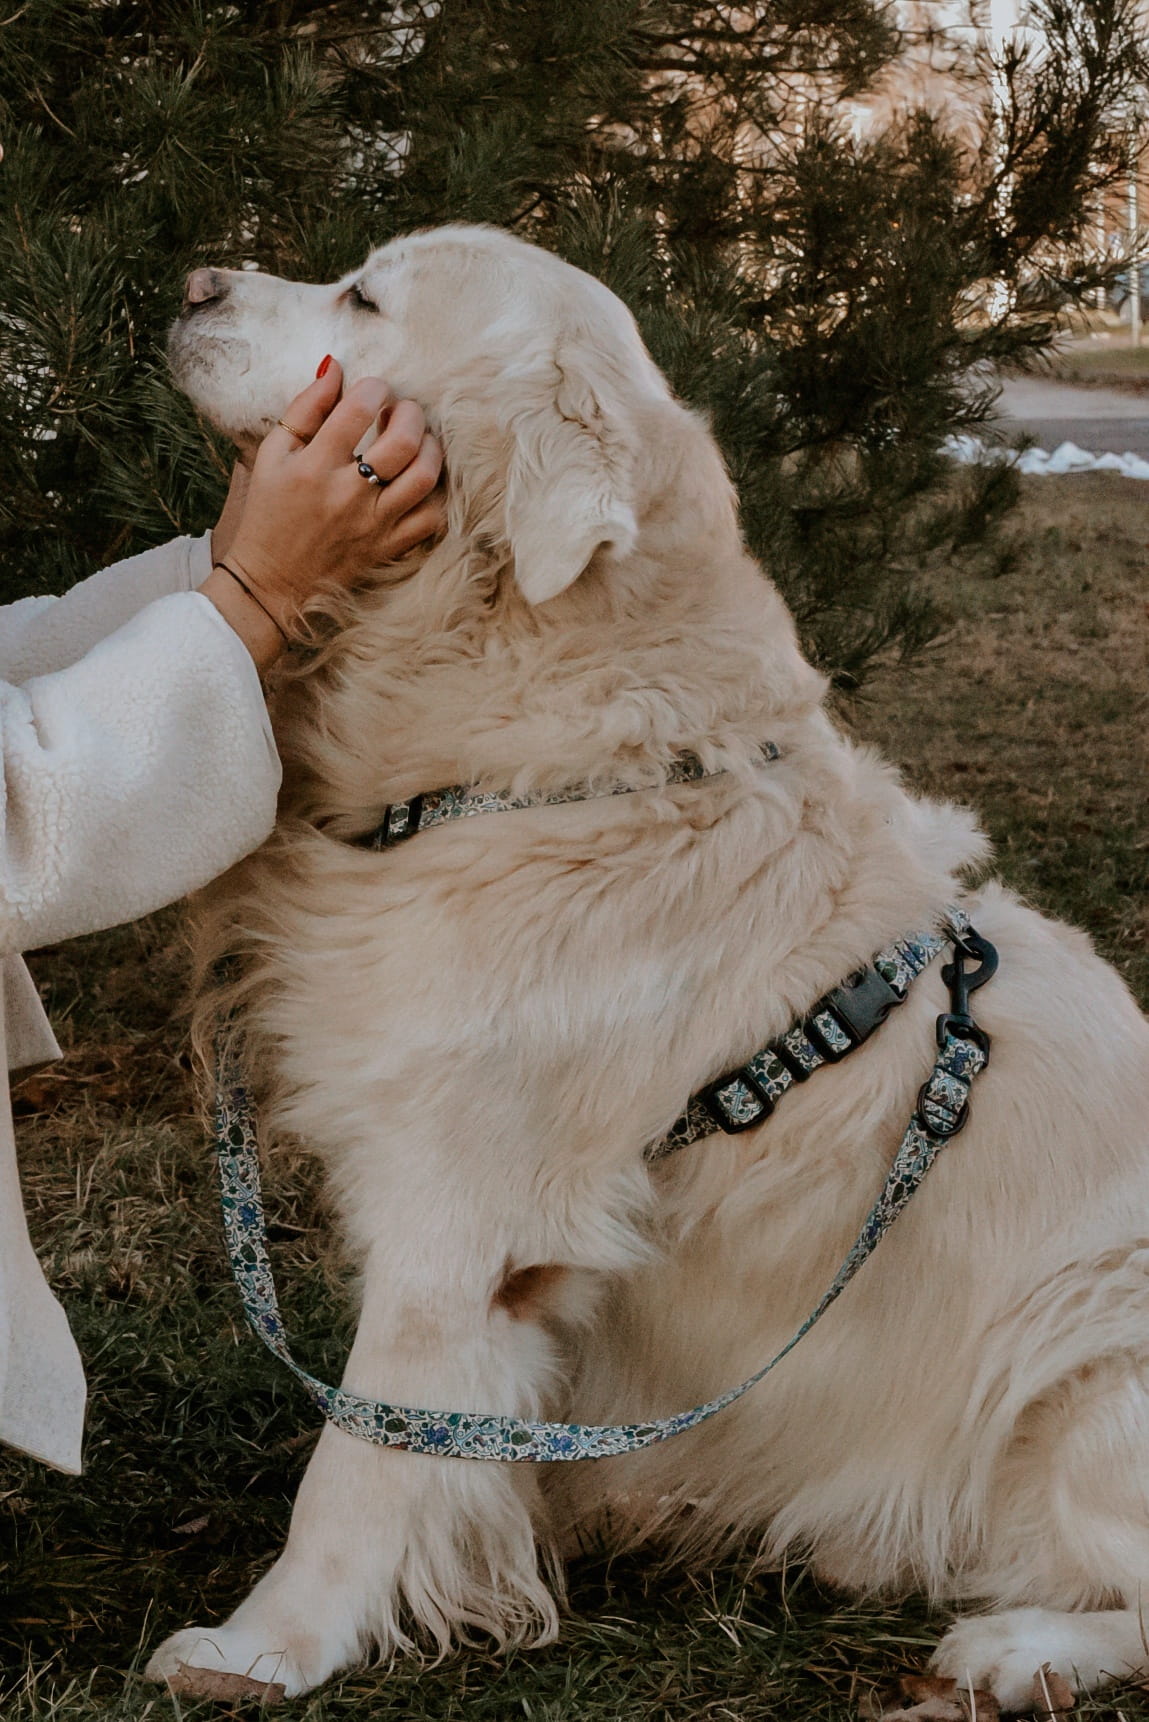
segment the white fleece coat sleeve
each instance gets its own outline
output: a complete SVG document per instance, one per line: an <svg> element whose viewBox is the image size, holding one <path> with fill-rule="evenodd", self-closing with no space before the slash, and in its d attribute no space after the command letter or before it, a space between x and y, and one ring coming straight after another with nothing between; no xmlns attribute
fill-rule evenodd
<svg viewBox="0 0 1149 1722"><path fill-rule="evenodd" d="M211 572L210 533L198 538L182 537L106 568L77 584L62 597L29 597L0 609L0 681L18 684L69 667L156 598L196 589Z"/></svg>
<svg viewBox="0 0 1149 1722"><path fill-rule="evenodd" d="M59 1053L30 978L15 952L132 918L205 883L260 842L273 824L280 771L258 678L247 649L207 599L193 590L210 571L207 540L179 540L95 575L60 599L34 598L0 609L0 1071L36 1064ZM63 1470L79 1472L85 1397L84 1371L63 1311L53 1297L33 1251L24 1218L10 1113L0 1098L0 1440Z"/></svg>
<svg viewBox="0 0 1149 1722"><path fill-rule="evenodd" d="M280 771L257 673L247 649L208 599L190 590L156 600L62 671L0 687L0 951L18 952L135 918L206 883L260 843L272 829Z"/></svg>

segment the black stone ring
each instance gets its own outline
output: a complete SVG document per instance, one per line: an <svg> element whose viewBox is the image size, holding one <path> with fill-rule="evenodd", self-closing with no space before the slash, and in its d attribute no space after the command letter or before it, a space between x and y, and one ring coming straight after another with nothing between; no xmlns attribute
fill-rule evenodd
<svg viewBox="0 0 1149 1722"><path fill-rule="evenodd" d="M359 474L369 483L380 488L385 487L388 481L380 477L369 463L353 455Z"/></svg>

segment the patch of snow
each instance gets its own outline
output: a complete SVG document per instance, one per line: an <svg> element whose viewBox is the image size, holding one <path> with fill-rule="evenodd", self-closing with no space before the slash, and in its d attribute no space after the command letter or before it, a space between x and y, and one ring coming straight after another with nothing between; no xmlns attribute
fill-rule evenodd
<svg viewBox="0 0 1149 1722"><path fill-rule="evenodd" d="M1038 447L1020 451L988 445L971 435L961 435L947 438L942 451L955 461L965 464L1006 463L1015 465L1018 472L1027 476L1052 476L1091 471L1111 471L1133 479L1149 480L1149 461L1133 453L1093 453L1082 449L1070 441L1063 442L1052 453Z"/></svg>

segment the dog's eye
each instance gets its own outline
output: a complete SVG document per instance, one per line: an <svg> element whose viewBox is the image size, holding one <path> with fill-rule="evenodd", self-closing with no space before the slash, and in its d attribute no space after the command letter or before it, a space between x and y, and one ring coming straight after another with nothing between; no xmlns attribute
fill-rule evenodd
<svg viewBox="0 0 1149 1722"><path fill-rule="evenodd" d="M348 290L347 296L355 306L373 313L378 313L380 309L379 305L369 297L368 297L359 283L354 283Z"/></svg>

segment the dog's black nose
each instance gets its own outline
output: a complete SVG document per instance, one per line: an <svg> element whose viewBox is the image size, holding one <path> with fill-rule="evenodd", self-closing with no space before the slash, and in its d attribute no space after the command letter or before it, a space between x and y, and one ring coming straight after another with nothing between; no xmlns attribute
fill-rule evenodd
<svg viewBox="0 0 1149 1722"><path fill-rule="evenodd" d="M185 306L194 307L206 304L224 297L228 291L226 279L223 274L209 268L198 268L189 274L185 287Z"/></svg>

